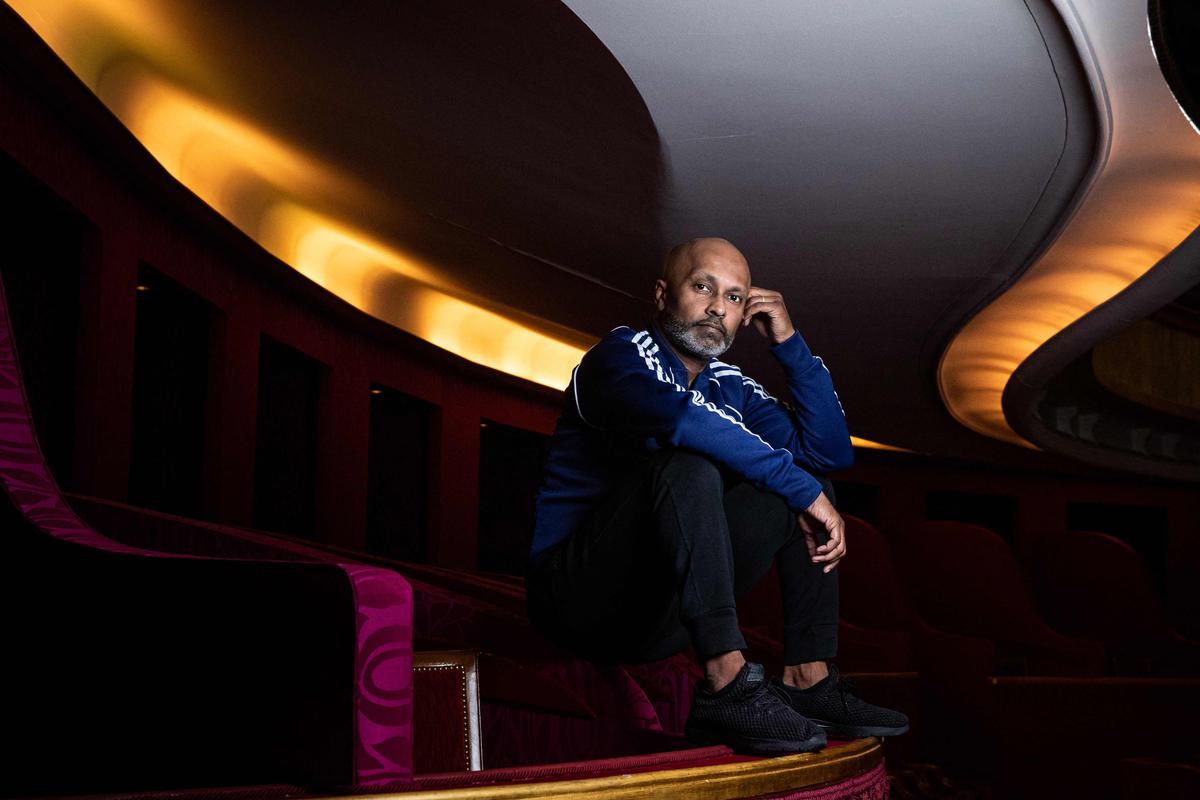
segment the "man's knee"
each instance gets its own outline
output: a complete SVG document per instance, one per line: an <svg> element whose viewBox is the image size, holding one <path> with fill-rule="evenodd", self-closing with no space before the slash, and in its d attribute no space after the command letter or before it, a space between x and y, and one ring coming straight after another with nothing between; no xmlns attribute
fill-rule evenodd
<svg viewBox="0 0 1200 800"><path fill-rule="evenodd" d="M710 459L692 451L675 448L664 448L654 455L656 478L671 485L686 487L689 492L700 493L710 492L719 496L723 490L724 482L720 468Z"/></svg>

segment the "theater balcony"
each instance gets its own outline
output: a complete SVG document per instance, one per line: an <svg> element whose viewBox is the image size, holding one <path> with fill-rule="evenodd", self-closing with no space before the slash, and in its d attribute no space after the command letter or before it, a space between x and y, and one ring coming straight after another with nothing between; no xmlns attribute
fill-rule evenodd
<svg viewBox="0 0 1200 800"><path fill-rule="evenodd" d="M1192 798L1200 767L1200 388L1200 110L1199 11L1183 0L1038 0L877 3L539 1L327 4L175 0L7 0L0 8L0 395L0 644L0 797L176 798L471 797L922 798ZM855 465L826 477L846 525L837 664L865 697L908 714L910 733L833 742L821 752L765 758L689 742L682 732L701 671L689 650L650 664L594 664L544 639L528 622L524 578L543 463L575 364L612 327L647 323L664 251L693 236L724 236L747 253L756 285L782 291L796 327L830 370L854 440ZM784 662L780 580L772 570L738 602L749 656L776 674ZM769 351L749 328L725 357L783 397L788 389Z"/></svg>

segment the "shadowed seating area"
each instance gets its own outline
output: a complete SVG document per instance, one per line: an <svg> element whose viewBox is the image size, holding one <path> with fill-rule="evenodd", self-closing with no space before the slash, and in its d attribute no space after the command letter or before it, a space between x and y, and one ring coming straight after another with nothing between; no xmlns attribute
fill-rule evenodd
<svg viewBox="0 0 1200 800"><path fill-rule="evenodd" d="M401 576L404 564L368 565L285 539L81 497L71 500L109 539L77 516L45 467L32 426L0 286L0 370L7 393L3 402L6 559L4 607L35 609L5 630L8 646L38 656L24 661L2 702L11 728L27 735L5 744L17 767L6 771L6 794L150 792L189 786L258 786L255 796L304 796L319 788L414 792L551 783L544 791L588 795L585 781L643 772L632 783L665 796L691 797L696 785L725 784L724 796L830 797L801 791L805 785L838 782L837 797L881 798L886 784L877 740L866 740L757 770L724 746L690 751L679 734L694 672L678 661L679 678L669 678L670 664L637 671L659 701L657 709L635 678L618 666L605 674L540 642L519 613L487 603L488 582L472 597ZM472 658L467 681L414 680L413 642L468 644L489 649L486 734L479 733L477 668ZM80 678L77 655L114 652L115 657L86 661L101 667ZM417 676L447 665L433 653L418 659ZM60 745L62 719L75 716L82 721ZM435 771L452 764L465 739L467 754L453 773ZM481 743L493 765L553 764L482 769ZM295 658L312 650L326 655L327 661ZM414 706L428 709L415 731ZM66 775L55 768L64 759L75 765ZM444 713L457 707L462 723Z"/></svg>
<svg viewBox="0 0 1200 800"><path fill-rule="evenodd" d="M1104 645L1110 673L1129 675L1200 675L1200 642L1185 638L1172 628L1144 563L1134 548L1114 536L1091 531L1068 531L1045 539L1034 577L1038 603L1048 622L1060 631Z"/></svg>
<svg viewBox="0 0 1200 800"><path fill-rule="evenodd" d="M0 798L111 800L617 798L800 800L1163 800L1197 796L1200 765L1200 256L1200 56L1200 9L1184 0L817 4L722 0L678 4L575 0L351 4L160 0L6 0L0 21L0 513Z"/></svg>
<svg viewBox="0 0 1200 800"><path fill-rule="evenodd" d="M412 595L408 584L395 572L327 559L312 561L277 547L252 555L215 537L203 546L137 548L101 535L77 517L62 496L41 455L25 398L2 290L0 286L0 373L3 384L3 508L5 544L4 608L28 608L31 613L7 619L6 640L10 649L35 656L14 663L4 700L10 762L5 781L18 793L165 788L173 785L275 782L353 785L405 781L412 775L411 644ZM320 657L297 660L293 654L316 650Z"/></svg>
<svg viewBox="0 0 1200 800"><path fill-rule="evenodd" d="M955 634L983 638L998 646L996 673L1087 676L1100 674L1103 651L1101 647L1057 633L1038 617L1013 553L998 535L982 527L953 522L926 522L899 538L895 551L905 578L906 589L922 619L939 628Z"/></svg>

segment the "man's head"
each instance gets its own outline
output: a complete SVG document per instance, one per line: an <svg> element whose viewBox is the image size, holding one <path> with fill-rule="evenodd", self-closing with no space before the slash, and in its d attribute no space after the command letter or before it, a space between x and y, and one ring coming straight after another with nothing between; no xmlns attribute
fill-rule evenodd
<svg viewBox="0 0 1200 800"><path fill-rule="evenodd" d="M716 238L699 238L679 245L671 250L665 261L662 275L655 283L656 321L678 354L702 361L721 355L729 348L740 325L750 284L750 271L745 257L727 240Z"/></svg>

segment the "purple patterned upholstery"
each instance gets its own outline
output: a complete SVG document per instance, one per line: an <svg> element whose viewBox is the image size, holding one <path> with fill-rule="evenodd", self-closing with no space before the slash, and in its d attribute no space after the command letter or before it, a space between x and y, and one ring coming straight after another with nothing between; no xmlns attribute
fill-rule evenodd
<svg viewBox="0 0 1200 800"><path fill-rule="evenodd" d="M507 675L499 675L495 658L482 663L484 763L491 768L624 755L675 746L673 739L681 733L699 671L693 660L681 654L654 664L600 668L562 651L532 630L524 614L523 588L506 583L499 586L488 576L441 568L396 563L396 569L421 575L421 580L409 579L414 598L413 623L414 639L420 649L480 649L510 662ZM71 496L72 505L99 530L112 533L127 545L153 545L177 552L274 559L337 559L333 554L302 543L252 531L188 519L102 499ZM499 685L513 680L524 681L525 691L519 687Z"/></svg>
<svg viewBox="0 0 1200 800"><path fill-rule="evenodd" d="M35 434L22 384L3 291L0 285L0 484L20 514L41 532L57 540L130 559L193 560L215 564L246 563L299 562L292 571L324 574L332 563L339 567L352 593L355 622L353 665L353 713L351 753L352 763L330 773L337 781L363 785L411 780L412 692L411 652L413 599L410 585L395 571L353 563L341 563L318 551L306 551L263 537L224 541L230 552L222 552L222 536L203 537L205 544L190 552L185 549L169 553L116 541L100 534L81 520L66 503L43 458ZM221 572L214 565L211 579L219 584ZM322 569L299 569L314 563Z"/></svg>
<svg viewBox="0 0 1200 800"><path fill-rule="evenodd" d="M392 570L339 560L327 552L253 531L193 520L95 498L75 497L71 501L96 526L121 538L120 542L89 532L114 546L137 552L134 548L156 548L156 553L223 559L244 559L336 564L346 573L355 595L358 621L355 674L359 695L356 705L357 729L355 780L359 785L390 782L410 776L411 730L411 673L413 594L411 585Z"/></svg>
<svg viewBox="0 0 1200 800"><path fill-rule="evenodd" d="M349 577L355 593L357 612L355 679L357 690L355 698L356 735L355 750L355 783L359 785L385 783L412 778L412 618L413 600L411 587L395 572L358 564L339 564Z"/></svg>

